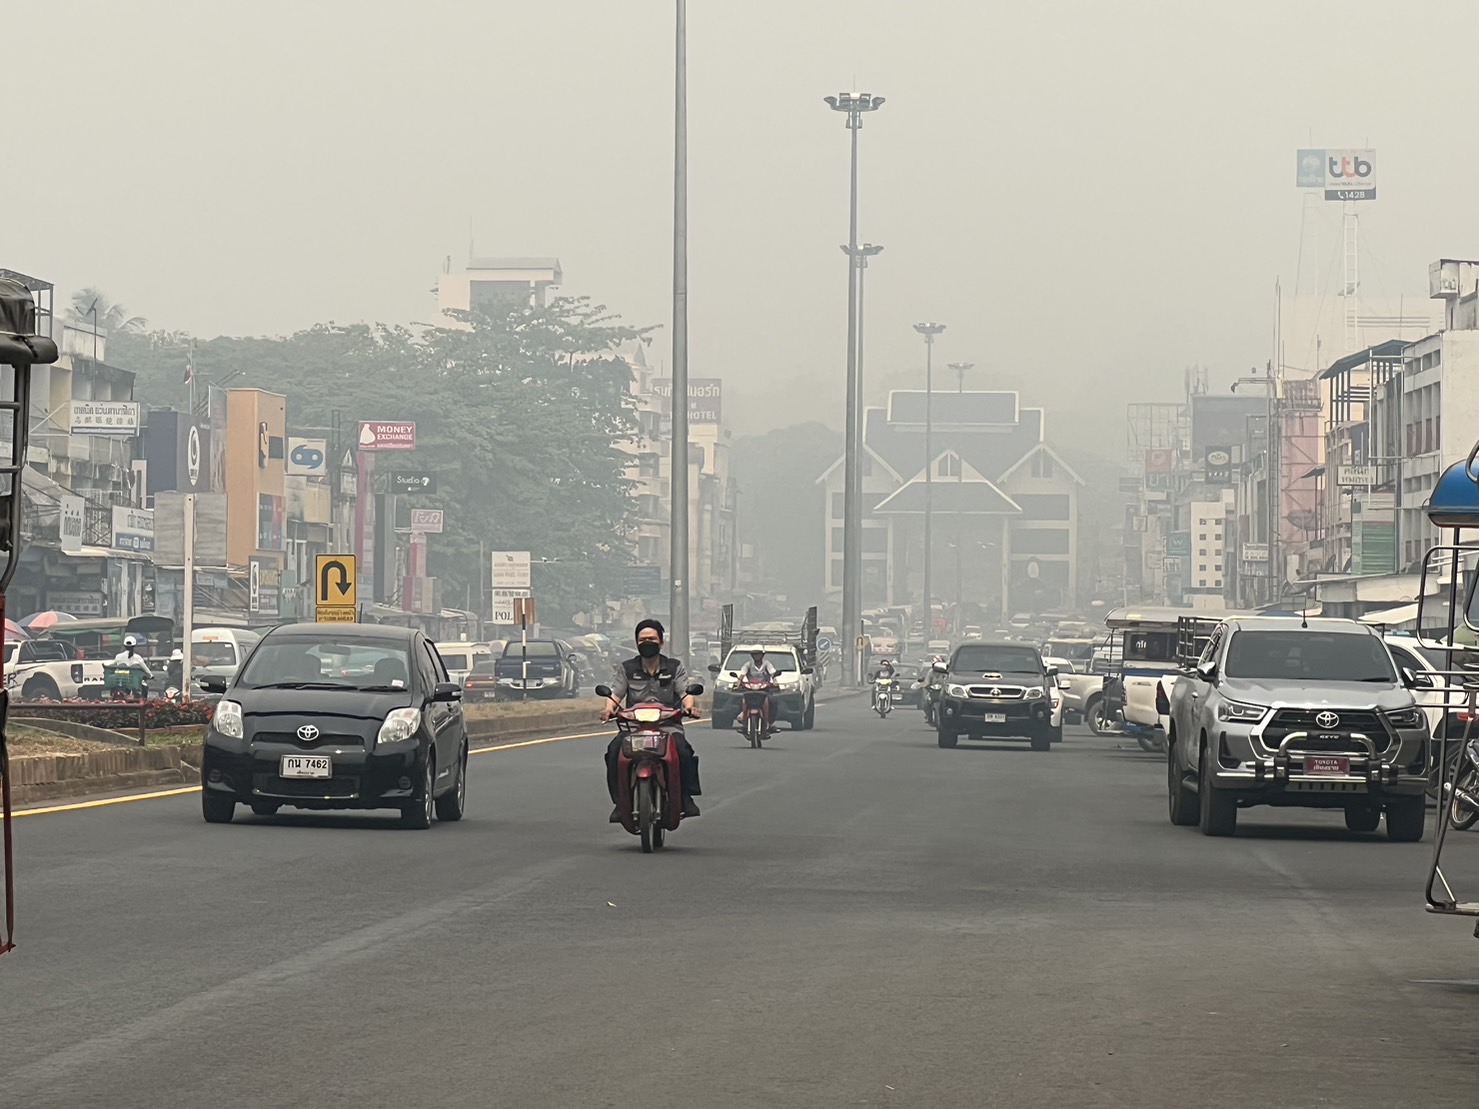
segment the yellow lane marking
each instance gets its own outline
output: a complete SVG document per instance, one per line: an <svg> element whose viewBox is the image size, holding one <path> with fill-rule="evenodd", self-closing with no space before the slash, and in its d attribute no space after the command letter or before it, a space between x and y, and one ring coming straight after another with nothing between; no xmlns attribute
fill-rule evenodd
<svg viewBox="0 0 1479 1109"><path fill-rule="evenodd" d="M184 795L199 792L201 787L195 785L92 800L37 808L29 808L15 811L12 816L21 817L83 810L152 799ZM608 736L609 731L598 731L539 738L470 749L469 754L474 755L565 741Z"/></svg>

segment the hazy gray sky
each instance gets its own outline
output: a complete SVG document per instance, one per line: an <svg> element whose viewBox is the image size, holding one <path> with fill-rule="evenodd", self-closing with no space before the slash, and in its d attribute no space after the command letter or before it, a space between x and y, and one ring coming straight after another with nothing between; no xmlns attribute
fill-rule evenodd
<svg viewBox="0 0 1479 1109"><path fill-rule="evenodd" d="M1479 33L1479 3L1285 0L970 4L954 0L694 0L689 6L692 373L726 378L726 409L754 429L762 419L839 418L845 330L846 130L820 97L854 86L889 98L863 129L863 237L887 246L869 272L868 365L880 374L923 361L911 322L929 317L948 324L937 355L1042 375L1042 403L1174 399L1185 364L1202 363L1224 378L1268 357L1273 279L1293 286L1303 209L1293 181L1296 146L1374 146L1380 154L1381 199L1363 210L1369 283L1422 298L1430 259L1479 254L1472 197L1479 147L1464 138L1463 83ZM470 219L481 255L557 254L570 292L594 295L635 323L669 322L673 5L659 0L419 0L261 0L248 6L198 0L51 0L6 6L7 85L12 91L12 141L37 161L7 168L0 192L8 201L0 263L74 287L93 283L156 325L208 334L284 333L325 319L429 320L443 256L466 260Z"/></svg>

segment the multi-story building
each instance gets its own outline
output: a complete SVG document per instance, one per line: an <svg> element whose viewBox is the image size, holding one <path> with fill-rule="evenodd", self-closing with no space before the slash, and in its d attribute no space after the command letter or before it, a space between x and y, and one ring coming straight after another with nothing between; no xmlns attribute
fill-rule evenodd
<svg viewBox="0 0 1479 1109"><path fill-rule="evenodd" d="M961 391L936 394L928 407L924 391L894 391L885 407L867 409L860 463L863 483L862 602L866 606L919 603L923 601L925 506L931 515L931 590L934 602L949 601L1001 613L1071 607L1078 602L1078 498L1083 481L1046 440L1044 410L1021 407L1016 392ZM825 582L829 604L839 608L843 580L844 461L841 457L816 480L826 489L828 550Z"/></svg>
<svg viewBox="0 0 1479 1109"><path fill-rule="evenodd" d="M154 591L152 564L155 536L151 511L145 506L146 470L137 445L140 428L139 405L133 399L134 373L106 362L106 332L88 323L53 320L50 283L7 271L6 275L21 280L39 301L38 330L59 336L60 358L54 365L33 367L30 442L23 481L25 538L32 544L11 585L11 605L18 610L58 609L79 616L134 616L152 608Z"/></svg>
<svg viewBox="0 0 1479 1109"><path fill-rule="evenodd" d="M560 262L556 257L529 258L471 258L464 273L443 272L438 281L438 308L442 314L450 310L477 311L495 315L546 303L547 289L561 285L563 278Z"/></svg>
<svg viewBox="0 0 1479 1109"><path fill-rule="evenodd" d="M225 431L224 482L226 494L226 554L228 566L248 572L248 618L260 623L276 623L279 619L286 548L286 400L284 396L255 389L230 389L225 391Z"/></svg>

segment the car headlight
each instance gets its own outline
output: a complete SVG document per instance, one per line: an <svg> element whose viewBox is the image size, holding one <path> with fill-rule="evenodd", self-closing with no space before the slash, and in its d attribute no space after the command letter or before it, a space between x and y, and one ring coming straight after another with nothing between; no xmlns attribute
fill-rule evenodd
<svg viewBox="0 0 1479 1109"><path fill-rule="evenodd" d="M217 703L212 720L212 726L221 735L228 738L241 739L244 734L242 711L239 703L227 700L222 700Z"/></svg>
<svg viewBox="0 0 1479 1109"><path fill-rule="evenodd" d="M1424 728L1426 724L1426 716L1420 708L1415 706L1387 713L1388 720L1394 727L1410 729L1415 728Z"/></svg>
<svg viewBox="0 0 1479 1109"><path fill-rule="evenodd" d="M1223 701L1218 704L1217 717L1220 721L1229 722L1256 722L1261 720L1266 710L1260 706L1229 701Z"/></svg>
<svg viewBox="0 0 1479 1109"><path fill-rule="evenodd" d="M415 708L396 708L388 714L377 735L376 743L391 743L403 741L413 736L419 728L421 720L421 711Z"/></svg>
<svg viewBox="0 0 1479 1109"><path fill-rule="evenodd" d="M1044 694L1044 687L1040 686L1035 686L1027 689L1025 695L1025 699L1040 699Z"/></svg>
<svg viewBox="0 0 1479 1109"><path fill-rule="evenodd" d="M966 686L952 683L946 686L947 695L958 697L963 697L967 696L967 691Z"/></svg>

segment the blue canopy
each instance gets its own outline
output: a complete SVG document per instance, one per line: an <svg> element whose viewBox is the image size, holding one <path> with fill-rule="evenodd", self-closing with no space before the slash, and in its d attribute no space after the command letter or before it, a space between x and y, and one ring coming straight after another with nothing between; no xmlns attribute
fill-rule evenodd
<svg viewBox="0 0 1479 1109"><path fill-rule="evenodd" d="M1479 459L1472 468L1466 461L1453 463L1441 474L1430 496L1426 511L1431 524L1440 528L1462 528L1479 527Z"/></svg>

